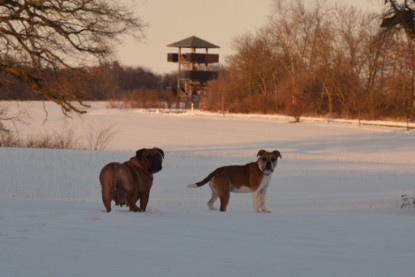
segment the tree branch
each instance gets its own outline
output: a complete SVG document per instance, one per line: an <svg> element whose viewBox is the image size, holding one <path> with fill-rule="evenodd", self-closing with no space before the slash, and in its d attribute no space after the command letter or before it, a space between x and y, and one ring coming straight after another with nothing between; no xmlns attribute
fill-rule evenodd
<svg viewBox="0 0 415 277"><path fill-rule="evenodd" d="M140 40L144 38L144 30L147 26L125 6L118 4L114 1L104 0L0 0L0 72L27 83L34 93L39 95L60 105L65 113L74 112L83 112L86 106L82 102L82 96L70 84L77 81L67 82L66 88L58 84L62 74L67 68L82 68L86 64L93 65L101 62L111 57L113 42L119 40L122 35L131 35ZM47 69L51 69L55 76L51 79ZM73 103L80 104L81 109Z"/></svg>

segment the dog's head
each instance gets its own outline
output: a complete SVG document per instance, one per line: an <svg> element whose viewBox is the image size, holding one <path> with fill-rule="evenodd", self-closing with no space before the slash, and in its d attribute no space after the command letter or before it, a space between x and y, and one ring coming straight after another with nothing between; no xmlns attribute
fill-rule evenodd
<svg viewBox="0 0 415 277"><path fill-rule="evenodd" d="M278 158L282 158L281 153L277 150L275 150L271 152L269 152L265 150L260 150L257 155L258 159L257 163L260 169L264 174L268 175L272 174L277 165L278 161Z"/></svg>
<svg viewBox="0 0 415 277"><path fill-rule="evenodd" d="M142 148L144 149L137 150L136 153L136 159L140 162L141 166L149 172L154 174L162 170L162 164L164 157L164 152L162 149L158 148L150 148L152 149Z"/></svg>

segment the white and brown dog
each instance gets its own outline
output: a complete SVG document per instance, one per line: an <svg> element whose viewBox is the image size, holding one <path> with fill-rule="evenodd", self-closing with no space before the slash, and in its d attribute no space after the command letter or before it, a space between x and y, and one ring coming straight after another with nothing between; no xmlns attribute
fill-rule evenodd
<svg viewBox="0 0 415 277"><path fill-rule="evenodd" d="M203 180L194 184L188 185L189 188L195 188L200 187L209 182L210 187L212 191L212 195L207 204L210 209L214 210L214 203L219 197L220 201L220 211L226 211L230 196L230 192L251 192L252 194L254 211L259 212L270 212L265 206L265 197L266 191L271 179L271 176L277 166L278 158L282 158L281 153L277 150L270 152L261 149L257 154L258 160L244 165L231 165L218 168L211 173Z"/></svg>

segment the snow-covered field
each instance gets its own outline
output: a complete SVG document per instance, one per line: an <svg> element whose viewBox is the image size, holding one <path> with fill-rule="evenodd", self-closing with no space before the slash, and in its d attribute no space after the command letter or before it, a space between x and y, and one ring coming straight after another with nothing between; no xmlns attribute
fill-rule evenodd
<svg viewBox="0 0 415 277"><path fill-rule="evenodd" d="M415 269L415 207L400 208L402 193L415 194L415 132L382 127L361 127L351 124L329 123L325 120L288 123L292 119L282 117L221 115L198 112L180 114L131 110L105 109L105 103L94 103L87 115L66 120L55 105L47 104L48 120L43 122L46 116L41 103L30 102L18 104L29 112L28 125L17 124L20 135L68 130L81 140L86 139L90 130L111 126L116 133L104 152L69 150L45 150L0 148L0 276L269 276L413 276ZM126 161L139 147L161 147L166 153L163 170L156 175L147 213L131 213L125 208L113 207L112 213L106 214L102 205L98 177L101 167L110 161ZM186 185L200 180L218 166L252 162L259 149L280 150L282 156L267 193L267 205L272 214L253 213L250 194L232 194L227 213L209 211L206 204L210 196L210 188L188 189Z"/></svg>

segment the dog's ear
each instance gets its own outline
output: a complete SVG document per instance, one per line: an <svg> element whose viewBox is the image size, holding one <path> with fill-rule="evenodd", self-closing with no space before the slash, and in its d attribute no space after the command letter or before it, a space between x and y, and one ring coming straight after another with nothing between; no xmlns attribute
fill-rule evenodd
<svg viewBox="0 0 415 277"><path fill-rule="evenodd" d="M257 157L259 157L265 152L267 151L264 150L259 150L257 154Z"/></svg>
<svg viewBox="0 0 415 277"><path fill-rule="evenodd" d="M156 147L155 149L159 152L163 159L164 159L164 151L161 149Z"/></svg>
<svg viewBox="0 0 415 277"><path fill-rule="evenodd" d="M145 151L145 148L143 148L141 149L136 151L136 157L138 160L142 160L142 156L144 151Z"/></svg>
<svg viewBox="0 0 415 277"><path fill-rule="evenodd" d="M282 160L282 155L281 154L278 150L274 150L273 152L276 156L281 158Z"/></svg>

